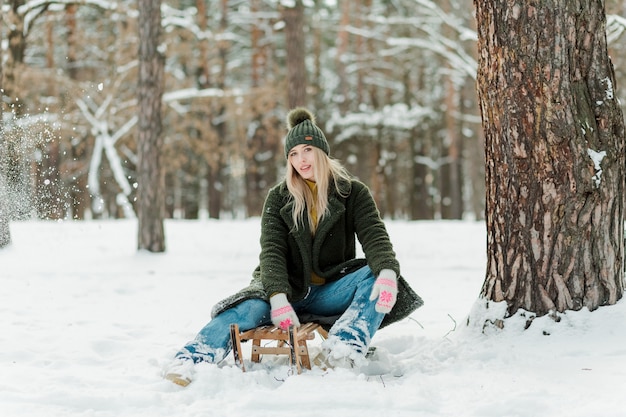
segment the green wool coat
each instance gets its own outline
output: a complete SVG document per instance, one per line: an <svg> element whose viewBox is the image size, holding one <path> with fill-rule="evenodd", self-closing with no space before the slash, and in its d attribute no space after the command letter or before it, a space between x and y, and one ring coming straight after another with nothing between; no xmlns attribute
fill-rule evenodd
<svg viewBox="0 0 626 417"><path fill-rule="evenodd" d="M358 180L341 183L341 196L331 184L328 201L329 212L319 223L315 235L311 236L308 222L296 229L292 217L293 201L284 181L272 188L267 195L261 220L261 250L259 266L255 269L250 285L237 293L217 303L212 310L213 317L244 300L252 298L268 299L273 293L285 293L292 303L301 300L307 295L313 272L328 282L335 281L367 264L376 276L384 269L392 269L398 276L398 299L392 311L386 315L381 328L406 317L424 303L400 275L400 268L387 232L373 198L367 186ZM360 242L365 258L356 258L356 238Z"/></svg>

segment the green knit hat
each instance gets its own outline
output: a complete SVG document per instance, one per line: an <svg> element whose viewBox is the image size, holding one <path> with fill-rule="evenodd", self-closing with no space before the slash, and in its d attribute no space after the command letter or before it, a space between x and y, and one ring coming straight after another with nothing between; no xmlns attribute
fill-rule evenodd
<svg viewBox="0 0 626 417"><path fill-rule="evenodd" d="M285 156L287 159L291 149L298 145L303 144L314 146L322 150L329 156L330 150L328 142L323 132L315 123L315 119L312 113L305 108L299 107L290 111L287 116L287 125L289 130L285 139Z"/></svg>

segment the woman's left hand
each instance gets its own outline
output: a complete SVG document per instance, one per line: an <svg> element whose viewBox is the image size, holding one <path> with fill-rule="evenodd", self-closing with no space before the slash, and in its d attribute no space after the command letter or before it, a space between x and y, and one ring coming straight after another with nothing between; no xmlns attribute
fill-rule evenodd
<svg viewBox="0 0 626 417"><path fill-rule="evenodd" d="M370 301L377 300L375 308L377 312L386 314L390 312L395 304L396 303L398 290L397 285L397 277L395 271L388 269L383 269L375 282L370 297Z"/></svg>

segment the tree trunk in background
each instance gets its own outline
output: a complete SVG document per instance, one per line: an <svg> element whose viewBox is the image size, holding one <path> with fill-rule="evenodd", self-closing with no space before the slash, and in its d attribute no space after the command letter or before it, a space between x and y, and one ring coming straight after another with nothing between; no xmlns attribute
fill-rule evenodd
<svg viewBox="0 0 626 417"><path fill-rule="evenodd" d="M463 214L463 205L461 157L461 149L462 145L461 134L462 134L459 121L460 108L459 107L460 97L456 87L454 81L451 77L447 77L445 81L445 87L446 91L445 96L445 138L443 139L442 154L442 158L447 161L440 166L441 188L441 215L442 219L461 219Z"/></svg>
<svg viewBox="0 0 626 417"><path fill-rule="evenodd" d="M477 220L483 220L485 217L485 188L484 175L485 159L484 155L485 149L482 131L480 127L480 116L473 113L478 111L477 99L473 85L469 80L464 84L461 103L463 102L462 113L466 115L463 127L463 132L471 132L469 135L463 134L464 149L463 158L466 173L464 186L468 188L470 193L467 199L466 213Z"/></svg>
<svg viewBox="0 0 626 417"><path fill-rule="evenodd" d="M82 171L80 167L87 159L85 155L86 151L85 140L81 141L68 140L70 148L69 152L72 156L71 170L73 174L69 179L67 198L69 207L68 217L75 219L85 219L85 210L89 205L90 199L87 186L87 173ZM78 55L80 40L80 35L78 32L78 25L79 19L77 15L78 7L76 4L68 4L65 8L66 13L65 18L67 34L66 36L68 77L73 80L78 80L80 73L78 66Z"/></svg>
<svg viewBox="0 0 626 417"><path fill-rule="evenodd" d="M33 179L35 186L36 206L39 217L43 219L58 220L64 218L66 210L66 202L61 191L62 183L60 172L61 157L60 152L60 145L61 137L55 135L40 143L39 148L42 157L33 163L35 168ZM54 59L55 49L52 18L46 24L46 66L52 74L57 66ZM67 58L70 68L75 60L75 54L69 45L74 27L68 24L68 51ZM45 94L53 97L60 96L57 82L50 82L45 88ZM71 9L75 11L75 4ZM70 76L74 74L70 71ZM73 22L75 27L75 18Z"/></svg>
<svg viewBox="0 0 626 417"><path fill-rule="evenodd" d="M431 185L428 178L432 176L427 165L422 163L414 162L412 165L412 177L410 207L410 220L432 220L434 216L433 210L432 197L430 193ZM413 162L421 158L427 158L424 143L426 136L423 131L417 131L411 136L410 141Z"/></svg>
<svg viewBox="0 0 626 417"><path fill-rule="evenodd" d="M464 208L463 201L462 138L462 126L460 122L461 108L461 95L453 69L449 62L442 62L442 66L447 68L446 74L450 74L444 78L445 95L444 99L445 109L444 115L445 125L445 137L442 149L442 157L448 161L440 166L441 185L441 219L462 219ZM439 2L443 12L451 13L452 7L449 0ZM455 36L454 31L447 25L443 30L445 36L451 38Z"/></svg>
<svg viewBox="0 0 626 417"><path fill-rule="evenodd" d="M11 243L11 239L9 223L11 214L10 215L9 206L7 203L7 197L8 193L6 181L6 151L5 140L0 143L0 248L7 246ZM2 108L0 105L0 136L1 138L3 133L2 112ZM0 88L1 86L1 71L0 73ZM1 0L0 1L0 7L1 5Z"/></svg>
<svg viewBox="0 0 626 417"><path fill-rule="evenodd" d="M478 89L486 143L486 159L488 262L482 296L489 300L507 302L509 316L521 309L541 315L586 307L590 310L616 303L624 294L624 119L616 96L613 68L607 53L604 3L600 1L577 2L549 1L529 3L523 0L500 2L475 0L479 50Z"/></svg>
<svg viewBox="0 0 626 417"><path fill-rule="evenodd" d="M20 89L23 85L22 76L24 72L24 58L26 47L25 27L24 16L18 13L19 8L25 4L24 0L8 0L9 11L3 18L8 30L8 46L6 58L2 63L4 76L3 86L5 103L11 112L12 125L10 130L5 125L5 133L2 139L6 141L4 148L5 156L6 190L8 194L9 211L11 218L28 218L32 213L32 190L30 174L31 162L27 157L25 149L27 147L23 130L15 126L14 121L23 117L25 112L23 95Z"/></svg>
<svg viewBox="0 0 626 417"><path fill-rule="evenodd" d="M311 71L311 78L308 83L313 108L317 110L323 109L326 104L322 93L323 89L322 85L324 82L322 74L323 66L322 61L323 39L325 34L318 25L311 25L310 30L310 35L312 38L312 49L310 58L313 62L313 67ZM314 8L319 8L320 4L316 1Z"/></svg>
<svg viewBox="0 0 626 417"><path fill-rule="evenodd" d="M224 176L224 163L225 155L228 151L226 148L227 127L224 116L226 111L226 107L222 101L218 100L215 107L212 107L212 125L216 134L217 140L217 146L209 162L208 177L208 198L209 218L215 219L219 219L222 208L223 198L223 191L225 186L226 180ZM218 43L219 64L220 68L218 78L216 81L216 87L221 90L225 89L226 85L229 45L228 41L224 40ZM221 9L220 32L223 36L226 32L228 27L228 0L221 0Z"/></svg>
<svg viewBox="0 0 626 417"><path fill-rule="evenodd" d="M6 62L3 62L5 82L3 84L4 94L7 99L7 103L11 109L16 115L20 115L21 105L15 101L20 96L17 90L20 84L20 68L24 60L24 52L26 48L26 43L23 17L18 13L18 9L24 4L24 0L9 0L9 13L3 18L8 28L8 52Z"/></svg>
<svg viewBox="0 0 626 417"><path fill-rule="evenodd" d="M350 23L350 9L351 1L344 1L340 3L341 13L340 24L338 29L336 45L337 51L335 58L336 73L338 80L337 92L335 94L339 99L338 105L341 115L346 115L350 101L348 98L349 90L348 92L349 85L347 80L346 67L345 62L342 60L346 57L349 47L349 39L348 26Z"/></svg>
<svg viewBox="0 0 626 417"><path fill-rule="evenodd" d="M161 20L160 1L146 0L139 0L139 107L138 160L137 170L138 184L138 249L144 249L153 252L163 252L165 248L164 226L163 222L165 201L164 176L162 170L161 149L163 142L162 133L161 110L164 59L157 49L160 42Z"/></svg>
<svg viewBox="0 0 626 417"><path fill-rule="evenodd" d="M307 105L307 74L305 62L306 52L306 47L304 31L304 7L301 0L296 0L294 7L284 7L283 12L283 18L285 22L286 49L287 71L287 103L289 108Z"/></svg>
<svg viewBox="0 0 626 417"><path fill-rule="evenodd" d="M383 191L383 168L380 164L381 160L381 145L380 141L373 141L370 143L366 143L363 147L370 159L367 163L370 168L369 173L368 183L373 197L380 211L382 217L385 217L386 211L385 200L382 195Z"/></svg>
<svg viewBox="0 0 626 417"><path fill-rule="evenodd" d="M210 69L211 65L209 39L200 39L198 47L198 59L196 75L196 83L199 89L207 89L211 87L212 79ZM209 188L211 185L208 173L210 169L208 160L211 155L207 156L203 154L203 160L198 169L198 178L199 190L197 199L198 203L198 218L204 218L209 217ZM201 31L208 32L209 28L207 13L207 2L204 0L196 0L197 15L198 25ZM175 185L174 196L175 207L182 205L182 196L184 192L181 187L181 176L184 172L176 173L174 180ZM210 140L205 129L195 129L195 134L199 136L198 141L201 143L209 143ZM208 119L207 109L206 106L202 106L198 109L196 118L201 120ZM180 209L173 210L179 217L182 213Z"/></svg>
<svg viewBox="0 0 626 417"><path fill-rule="evenodd" d="M4 140L3 127L4 129L3 108L3 70L2 72L3 65L0 64L0 138L2 138L0 141L0 248L7 246L11 243L11 239L9 223L10 216L8 210L8 206L6 202L7 198L6 179L6 140ZM3 6L3 0L0 0L0 11ZM0 42L2 42L3 38L0 38ZM3 56L0 52L0 58Z"/></svg>
<svg viewBox="0 0 626 417"><path fill-rule="evenodd" d="M366 92L370 94L371 98L371 107L378 110L378 104L376 92L377 86L374 84L366 85L365 78L372 73L372 66L362 64L362 68L358 68L352 75L355 79L355 84L351 91L353 100L357 103L363 103ZM355 10L354 15L354 23L357 27L361 27L365 30L372 30L367 27L370 18L367 2L367 0L363 1L359 0L355 1L346 1L348 9L352 3ZM367 41L361 36L354 37L354 44L352 50L355 55L361 57L362 60L367 60L368 54L369 40ZM337 58L342 59L343 55Z"/></svg>
<svg viewBox="0 0 626 417"><path fill-rule="evenodd" d="M0 160L0 248L7 246L11 243L11 239L9 221L10 214L8 210L8 206L6 203L6 196L7 192L6 187L6 182L4 170L4 162ZM5 157L4 147L0 144L0 159ZM0 134L2 133L2 129L0 126Z"/></svg>
<svg viewBox="0 0 626 417"><path fill-rule="evenodd" d="M267 58L265 52L265 47L261 43L263 36L263 31L261 27L261 22L252 20L251 35L251 42L250 46L251 52L251 85L253 88L257 88L261 86L262 77ZM259 4L261 0L252 0L250 3L250 9L252 14L259 13L261 10Z"/></svg>
<svg viewBox="0 0 626 417"><path fill-rule="evenodd" d="M412 162L411 167L412 173L410 187L410 220L432 220L434 217L434 212L432 190L432 172L428 165L422 162L431 156L432 152L432 132L430 127L431 121L425 123L421 123L413 129L409 136L409 144ZM407 88L405 95L404 102L408 107L413 99L411 91L424 91L428 88L425 79L425 69L423 63L412 69L416 74L415 86L411 89ZM410 86L411 72L406 71L404 75L404 85ZM418 104L422 106L426 106L425 97L418 95Z"/></svg>
<svg viewBox="0 0 626 417"><path fill-rule="evenodd" d="M256 100L251 100L250 109L252 122L250 124L252 128L246 136L245 161L246 161L245 186L246 191L245 198L246 211L248 216L261 216L264 197L264 164L258 161L258 156L268 151L264 147L267 136L266 130L262 128L263 115L267 110L258 105ZM251 86L257 90L262 84L265 64L267 59L265 48L261 43L263 32L260 26L261 22L253 22L251 32ZM261 11L259 0L254 0L249 3L253 14ZM270 152L275 151L271 148Z"/></svg>

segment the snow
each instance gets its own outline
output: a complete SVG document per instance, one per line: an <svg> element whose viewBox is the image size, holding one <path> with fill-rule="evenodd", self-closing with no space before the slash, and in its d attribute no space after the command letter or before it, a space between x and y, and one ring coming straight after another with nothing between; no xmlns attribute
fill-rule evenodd
<svg viewBox="0 0 626 417"><path fill-rule="evenodd" d="M614 96L613 84L611 79L610 77L606 77L601 81L607 85L605 92L605 99L609 100L613 100Z"/></svg>
<svg viewBox="0 0 626 417"><path fill-rule="evenodd" d="M595 173L592 178L597 189L599 187L601 182L601 178L603 171L601 167L601 163L604 158L607 154L606 151L602 151L598 152L591 149L587 150L588 155L592 160L594 164Z"/></svg>
<svg viewBox="0 0 626 417"><path fill-rule="evenodd" d="M408 319L379 331L372 342L394 371L381 376L369 376L350 370L312 370L293 376L283 361L267 358L244 373L234 366L230 356L222 367L205 364L197 366L197 379L185 389L162 379L162 371L176 351L206 323L213 303L246 285L258 259L259 219L241 220L167 221L167 253L153 254L136 251L136 221L12 222L12 245L0 251L0 347L0 416L43 417L277 416L366 416L380 413L389 416L623 416L626 381L626 302L597 310L564 313L558 323L549 318L536 318L527 330L523 330L528 317L519 314L506 321L504 331L485 324L485 319L496 318L503 305L490 303L488 310L478 299L486 265L484 224L480 222L387 222L404 275L426 303ZM319 340L308 342L312 353L319 347Z"/></svg>

